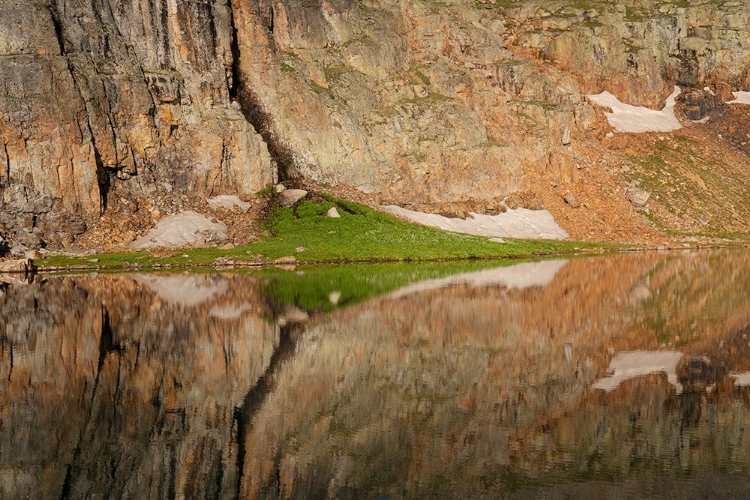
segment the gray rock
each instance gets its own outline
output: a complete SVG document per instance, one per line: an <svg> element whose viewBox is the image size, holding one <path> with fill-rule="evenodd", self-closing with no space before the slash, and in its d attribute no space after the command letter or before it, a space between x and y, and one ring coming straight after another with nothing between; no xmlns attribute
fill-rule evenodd
<svg viewBox="0 0 750 500"><path fill-rule="evenodd" d="M331 218L340 218L341 216L337 210L336 207L331 207L327 212L327 216Z"/></svg>
<svg viewBox="0 0 750 500"><path fill-rule="evenodd" d="M563 198L566 203L573 208L578 208L580 205L575 196L571 191L567 191L563 194Z"/></svg>
<svg viewBox="0 0 750 500"><path fill-rule="evenodd" d="M637 209L642 209L646 208L649 198L650 200L651 193L641 189L633 188L628 190L626 194L628 199L633 205Z"/></svg>
<svg viewBox="0 0 750 500"><path fill-rule="evenodd" d="M280 202L283 207L292 207L296 203L306 196L307 196L308 192L304 190L300 189L287 189L280 193Z"/></svg>

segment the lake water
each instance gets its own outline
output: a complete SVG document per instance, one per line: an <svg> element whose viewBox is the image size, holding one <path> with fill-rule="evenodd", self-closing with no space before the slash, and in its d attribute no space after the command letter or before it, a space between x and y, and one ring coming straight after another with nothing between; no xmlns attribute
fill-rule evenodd
<svg viewBox="0 0 750 500"><path fill-rule="evenodd" d="M703 252L630 255L535 262L349 266L241 273L38 276L33 284L0 286L0 498L366 498L750 498L750 252Z"/></svg>

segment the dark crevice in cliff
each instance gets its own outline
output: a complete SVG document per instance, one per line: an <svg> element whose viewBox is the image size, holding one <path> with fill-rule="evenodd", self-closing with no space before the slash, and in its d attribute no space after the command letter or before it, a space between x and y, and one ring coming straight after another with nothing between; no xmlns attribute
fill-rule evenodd
<svg viewBox="0 0 750 500"><path fill-rule="evenodd" d="M265 142L272 160L276 168L279 182L281 182L297 177L294 166L294 154L282 141L278 139L272 128L273 119L269 114L264 111L252 92L241 87L237 93L236 100L239 104L245 118L261 136Z"/></svg>
<svg viewBox="0 0 750 500"><path fill-rule="evenodd" d="M240 67L241 53L239 46L237 29L233 12L230 12L230 22L232 31L231 44L232 64L229 91L230 98L238 103L245 118L261 136L265 143L276 169L279 183L294 177L294 154L276 135L273 130L273 119L263 108L256 95L242 84L242 75ZM231 2L228 7L231 9Z"/></svg>
<svg viewBox="0 0 750 500"><path fill-rule="evenodd" d="M279 342L264 373L253 388L248 391L241 406L235 409L234 416L237 432L237 494L239 499L245 465L246 455L246 440L252 427L253 417L260 408L275 387L275 376L286 361L293 356L299 338L304 331L301 324L291 324L280 328Z"/></svg>
<svg viewBox="0 0 750 500"><path fill-rule="evenodd" d="M50 12L54 30L60 49L60 52L63 57L66 53L62 28L60 21L57 5L57 1L52 1L48 7Z"/></svg>
<svg viewBox="0 0 750 500"><path fill-rule="evenodd" d="M108 200L108 196L111 186L111 171L107 170L104 166L98 150L94 144L94 151L96 167L97 185L98 183L100 202L100 216L104 214L106 211ZM92 137L92 144L93 142L93 135Z"/></svg>
<svg viewBox="0 0 750 500"><path fill-rule="evenodd" d="M228 88L230 99L236 101L239 87L240 77L239 67L240 53L238 41L238 35L231 3L229 1L228 6L230 13L229 18L231 33L231 39L230 48L232 60L231 73L231 79L228 83Z"/></svg>

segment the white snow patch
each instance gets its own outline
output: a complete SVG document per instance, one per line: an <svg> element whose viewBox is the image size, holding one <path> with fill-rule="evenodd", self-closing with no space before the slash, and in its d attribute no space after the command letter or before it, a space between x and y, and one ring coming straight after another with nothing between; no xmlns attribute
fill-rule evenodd
<svg viewBox="0 0 750 500"><path fill-rule="evenodd" d="M569 237L568 233L556 223L551 213L546 210L531 210L522 208L509 210L504 213L494 216L472 213L466 219L450 218L436 214L431 214L408 210L401 207L391 205L384 208L394 214L418 223L448 231L488 237L561 240Z"/></svg>
<svg viewBox="0 0 750 500"><path fill-rule="evenodd" d="M477 288L495 286L503 286L509 289L523 289L535 287L543 287L549 284L560 269L567 264L568 260L550 260L545 261L525 263L468 273L464 273L438 279L427 280L406 286L391 293L388 297L392 299L396 299L412 294L430 290L445 288L450 286L465 285Z"/></svg>
<svg viewBox="0 0 750 500"><path fill-rule="evenodd" d="M669 383L675 387L678 395L682 393L682 386L678 381L676 370L678 364L683 355L681 352L671 351L632 351L619 353L610 362L609 369L614 375L599 380L591 386L595 389L601 389L609 392L615 389L624 381L654 373L666 373Z"/></svg>
<svg viewBox="0 0 750 500"><path fill-rule="evenodd" d="M735 99L726 103L730 104L750 104L750 92L746 91L739 91L737 92L733 92Z"/></svg>
<svg viewBox="0 0 750 500"><path fill-rule="evenodd" d="M252 310L252 305L246 301L238 305L214 305L209 311L209 316L225 320L231 320L240 318L243 314Z"/></svg>
<svg viewBox="0 0 750 500"><path fill-rule="evenodd" d="M610 93L606 91L595 95L588 95L589 99L599 106L611 108L612 112L605 114L610 124L616 131L624 133L667 132L677 130L682 128L674 113L676 98L682 90L678 87L674 87L673 93L668 97L664 108L658 111L643 107L629 105L623 103Z"/></svg>
<svg viewBox="0 0 750 500"><path fill-rule="evenodd" d="M221 222L214 222L206 216L193 211L185 211L162 219L143 237L131 243L128 247L133 249L189 245L205 238L220 240L227 239L227 226Z"/></svg>
<svg viewBox="0 0 750 500"><path fill-rule="evenodd" d="M742 373L729 374L731 375L729 376L735 379L734 384L736 386L740 386L745 387L750 386L750 372L744 372Z"/></svg>
<svg viewBox="0 0 750 500"><path fill-rule="evenodd" d="M164 276L148 275L136 275L133 279L149 288L163 300L186 307L194 307L226 293L228 289L228 284L226 280L218 280L214 277L205 276L177 275Z"/></svg>
<svg viewBox="0 0 750 500"><path fill-rule="evenodd" d="M224 208L231 211L235 209L235 207L240 209L243 213L247 213L252 204L243 201L235 195L220 195L209 199L206 201L210 207L214 209Z"/></svg>

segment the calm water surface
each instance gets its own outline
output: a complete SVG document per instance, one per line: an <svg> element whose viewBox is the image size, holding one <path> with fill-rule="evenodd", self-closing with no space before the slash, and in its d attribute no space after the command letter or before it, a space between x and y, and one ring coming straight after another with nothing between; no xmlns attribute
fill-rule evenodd
<svg viewBox="0 0 750 500"><path fill-rule="evenodd" d="M746 251L635 255L509 264L476 263L269 270L259 274L158 274L39 277L30 285L0 283L0 498L358 498L750 498L750 254Z"/></svg>

